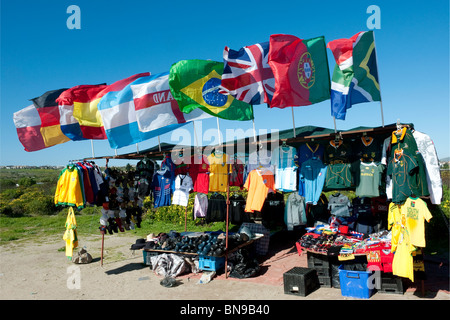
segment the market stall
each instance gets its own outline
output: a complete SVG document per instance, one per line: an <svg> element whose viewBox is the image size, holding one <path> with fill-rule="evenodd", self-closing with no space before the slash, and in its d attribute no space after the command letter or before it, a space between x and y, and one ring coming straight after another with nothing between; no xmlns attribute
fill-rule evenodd
<svg viewBox="0 0 450 320"><path fill-rule="evenodd" d="M309 126L278 132L275 136L269 135L233 141L207 148L164 144L136 153L83 159L83 163L100 159L140 159L132 176L124 177L107 167L104 178L109 188L105 198L97 198L96 205L102 205L103 218L100 229L113 235L115 228L137 227L142 213L136 214L142 206L143 197L151 196L153 208L175 205L185 206L187 220L187 201L190 193L195 193L195 206L192 218L210 221L226 221L227 229L218 252L202 252L199 246L189 247L182 241L194 242L206 234L191 236L187 229L171 247L164 247L160 236L144 241L139 249L143 249L144 261L165 253L198 256L205 271L210 266L224 268L227 276L227 258L232 252L255 243L270 243L270 233L253 232L256 236L237 243L227 228L230 221L274 229L278 227L286 233L303 227L306 232L296 244L299 251L307 252L309 260L322 256L331 257L340 262L363 258L367 267L414 280L412 254L407 263L395 261L395 254L406 245L416 248L425 248L423 224L431 218L426 204L438 204L442 195L439 186L440 177L432 173L433 153L421 148L427 144L420 143L423 135L410 124L398 124L374 128L361 127L339 133L329 129ZM422 226L411 241L404 236L410 232L411 224L404 223L406 213L416 209ZM319 280L322 285L332 285L331 271L316 269L320 272ZM247 193L245 198L233 198L230 194L230 186L238 186ZM219 193L226 192L226 198ZM406 187L401 181L407 181Z"/></svg>

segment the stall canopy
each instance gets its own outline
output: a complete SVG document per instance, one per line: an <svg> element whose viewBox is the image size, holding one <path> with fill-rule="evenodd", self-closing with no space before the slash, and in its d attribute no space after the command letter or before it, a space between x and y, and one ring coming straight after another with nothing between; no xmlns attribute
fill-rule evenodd
<svg viewBox="0 0 450 320"><path fill-rule="evenodd" d="M346 130L337 130L322 127L312 126L305 126L274 132L268 130L267 134L259 135L255 137L248 137L225 142L221 146L225 152L236 152L237 147L244 145L248 151L248 145L257 144L265 144L269 149L271 143L284 142L289 145L296 147L303 143L310 141L323 141L337 139L353 138L364 135L370 135L384 138L388 137L391 133L397 129L398 124L393 124L389 125L376 127L366 127L362 126ZM85 160L108 159L142 159L146 157L150 159L161 159L166 154L175 150L190 150L192 155L197 147L185 145L178 145L167 143L162 143L150 148L139 151L119 155L91 157L83 158ZM201 147L202 150L207 147L213 148L218 146L206 146ZM235 148L227 148L227 146L235 146ZM413 127L413 124L405 124L408 126Z"/></svg>

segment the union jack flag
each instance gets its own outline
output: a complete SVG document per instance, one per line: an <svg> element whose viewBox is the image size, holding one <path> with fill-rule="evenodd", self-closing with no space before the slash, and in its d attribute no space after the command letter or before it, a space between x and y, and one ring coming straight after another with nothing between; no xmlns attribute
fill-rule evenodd
<svg viewBox="0 0 450 320"><path fill-rule="evenodd" d="M244 47L237 51L225 47L223 55L224 59L224 70L222 75L221 84L219 92L222 94L229 94L233 96L237 99L253 105L255 104L270 103L275 90L275 81L273 73L268 63L269 42L264 42Z"/></svg>

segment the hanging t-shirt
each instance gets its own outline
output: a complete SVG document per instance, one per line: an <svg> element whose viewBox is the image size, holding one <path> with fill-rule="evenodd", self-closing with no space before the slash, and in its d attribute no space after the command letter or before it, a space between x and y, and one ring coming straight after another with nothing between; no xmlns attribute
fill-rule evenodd
<svg viewBox="0 0 450 320"><path fill-rule="evenodd" d="M269 227L274 227L279 226L284 224L284 216L285 210L284 195L279 192L269 192L264 203L261 213L263 221L263 224Z"/></svg>
<svg viewBox="0 0 450 320"><path fill-rule="evenodd" d="M264 148L263 149L256 151L250 153L248 159L246 166L246 168L247 176L252 170L259 169L267 169L273 172L274 172L274 169L271 163L271 151L268 150Z"/></svg>
<svg viewBox="0 0 450 320"><path fill-rule="evenodd" d="M189 198L189 193L193 188L193 184L192 179L189 175L185 174L180 174L176 176L175 183L175 190L173 194L173 197L172 204L182 205L183 206L187 206Z"/></svg>
<svg viewBox="0 0 450 320"><path fill-rule="evenodd" d="M169 170L163 170L159 171L156 171L153 177L153 180L151 186L153 190L154 196L154 208L165 206L169 206L171 203L171 197L172 193L171 188L172 182L171 178L172 176Z"/></svg>
<svg viewBox="0 0 450 320"><path fill-rule="evenodd" d="M298 149L296 163L297 161L297 166L300 167L304 162L313 158L317 158L321 160L323 163L324 159L324 148L323 144L317 143L305 143L301 145L300 145Z"/></svg>
<svg viewBox="0 0 450 320"><path fill-rule="evenodd" d="M428 187L428 191L430 192L430 199L432 204L440 204L442 197L442 180L440 174L440 170L439 161L435 147L434 143L430 137L424 133L414 130L413 133L414 138L417 144L418 149L422 156L425 162L425 168Z"/></svg>
<svg viewBox="0 0 450 320"><path fill-rule="evenodd" d="M341 140L337 142L331 139L327 145L326 145L324 153L324 163L329 164L336 163L334 162L345 163L350 162L352 154L351 147L349 144L345 143Z"/></svg>
<svg viewBox="0 0 450 320"><path fill-rule="evenodd" d="M380 142L377 138L366 136L362 136L354 141L355 145L354 146L354 157L364 162L377 162L381 161L381 157L382 147Z"/></svg>
<svg viewBox="0 0 450 320"><path fill-rule="evenodd" d="M312 158L312 159L305 161L302 165L299 176L299 180L303 183L304 189L299 189L299 194L305 197L306 203L311 203L315 205L319 199L324 185L327 170L327 166L323 164L321 160L317 158Z"/></svg>
<svg viewBox="0 0 450 320"><path fill-rule="evenodd" d="M171 191L173 194L175 187L175 172L176 166L171 157L171 153L167 154L165 158L161 163L161 169L166 169L168 170L170 174L171 184Z"/></svg>
<svg viewBox="0 0 450 320"><path fill-rule="evenodd" d="M208 156L209 170L210 174L209 175L209 192L226 192L228 183L228 174L229 170L228 157L226 153L219 153L215 152Z"/></svg>
<svg viewBox="0 0 450 320"><path fill-rule="evenodd" d="M193 180L194 186L194 192L198 192L202 193L207 194L209 190L209 166L207 157L201 154L195 154L190 158L189 170L189 174Z"/></svg>
<svg viewBox="0 0 450 320"><path fill-rule="evenodd" d="M82 174L79 170L75 165L71 164L66 166L61 172L59 176L55 193L54 201L56 206L57 205L73 206L79 209L84 208L85 202L85 198L83 189Z"/></svg>
<svg viewBox="0 0 450 320"><path fill-rule="evenodd" d="M193 212L194 220L197 218L202 218L206 217L207 213L208 203L208 198L206 194L202 193L197 193L194 200Z"/></svg>
<svg viewBox="0 0 450 320"><path fill-rule="evenodd" d="M243 196L238 194L234 194L229 198L230 202L229 211L230 222L233 224L237 225L241 224L245 222L249 222L250 220L248 215L249 214L245 212L245 206L246 202Z"/></svg>
<svg viewBox="0 0 450 320"><path fill-rule="evenodd" d="M387 175L391 176L392 182L392 201L395 203L403 203L407 198L413 194L411 186L414 183L410 181L417 178L414 177L417 172L418 164L412 156L402 151L396 152L394 157L391 158L388 164Z"/></svg>
<svg viewBox="0 0 450 320"><path fill-rule="evenodd" d="M288 198L286 203L285 214L285 222L288 230L292 231L295 226L304 225L307 223L306 216L306 207L305 198L296 193L291 193Z"/></svg>
<svg viewBox="0 0 450 320"><path fill-rule="evenodd" d="M225 221L226 217L226 210L227 206L225 197L223 195L216 193L215 193L210 196L208 203L206 219L207 222L216 222Z"/></svg>
<svg viewBox="0 0 450 320"><path fill-rule="evenodd" d="M425 236L425 228L424 223L425 221L429 222L432 217L427 205L422 199L418 198L413 198L409 197L401 207L402 214L406 215L405 225L409 233L410 237L411 244L418 247L426 247Z"/></svg>
<svg viewBox="0 0 450 320"><path fill-rule="evenodd" d="M357 196L362 197L376 197L380 196L379 189L381 181L381 175L384 170L384 166L378 165L374 162L368 163L361 162L360 167L360 175L359 184L356 188L355 192Z"/></svg>
<svg viewBox="0 0 450 320"><path fill-rule="evenodd" d="M229 182L230 186L237 186L242 187L244 183L244 176L245 164L240 160L236 158L235 158L233 163L230 166L230 171Z"/></svg>
<svg viewBox="0 0 450 320"><path fill-rule="evenodd" d="M252 170L249 174L245 183L244 186L248 191L245 210L246 212L261 211L269 191L270 190L276 191L274 177L273 173L269 170Z"/></svg>
<svg viewBox="0 0 450 320"><path fill-rule="evenodd" d="M297 155L296 148L289 146L281 146L272 150L271 159L271 165L273 165L275 170L275 187L279 190L285 192L289 192L297 190L297 180L296 182L297 174L297 168L295 164L295 159Z"/></svg>
<svg viewBox="0 0 450 320"><path fill-rule="evenodd" d="M342 194L338 193L330 196L328 200L328 208L330 211L331 215L337 216L340 217L349 217L350 213L349 209L351 205L349 200L347 196L346 196Z"/></svg>

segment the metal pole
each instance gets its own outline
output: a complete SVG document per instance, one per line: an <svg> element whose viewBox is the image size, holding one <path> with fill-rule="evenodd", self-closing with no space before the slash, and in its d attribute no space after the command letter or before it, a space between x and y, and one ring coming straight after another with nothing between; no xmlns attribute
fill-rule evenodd
<svg viewBox="0 0 450 320"><path fill-rule="evenodd" d="M222 145L221 137L221 133L219 123L219 119L220 118L216 117L217 122L218 134L219 141L219 145Z"/></svg>
<svg viewBox="0 0 450 320"><path fill-rule="evenodd" d="M254 119L252 119L253 127L254 142L256 143L256 135L255 124Z"/></svg>
<svg viewBox="0 0 450 320"><path fill-rule="evenodd" d="M159 151L161 151L160 138L160 136L158 136L158 139Z"/></svg>
<svg viewBox="0 0 450 320"><path fill-rule="evenodd" d="M290 107L292 108L292 115L293 127L294 139L296 136L295 124L294 115L294 107Z"/></svg>
<svg viewBox="0 0 450 320"><path fill-rule="evenodd" d="M378 88L380 92L380 106L382 122L382 127L384 127L384 118L382 100L381 94L380 79L380 75L378 67L378 60L376 47L375 36L375 32L371 31L373 32L374 48L375 52L375 57L377 69L378 81Z"/></svg>
<svg viewBox="0 0 450 320"><path fill-rule="evenodd" d="M91 140L91 145L92 157L95 158L94 150L93 141L91 138L90 142Z"/></svg>
<svg viewBox="0 0 450 320"><path fill-rule="evenodd" d="M334 123L335 135L337 133L336 124L336 119L333 115Z"/></svg>
<svg viewBox="0 0 450 320"><path fill-rule="evenodd" d="M139 147L137 142L136 145L137 152L139 155Z"/></svg>
<svg viewBox="0 0 450 320"><path fill-rule="evenodd" d="M230 166L231 165L227 164L227 199L226 206L227 204L226 219L226 241L225 260L225 277L228 278L227 264L228 256L228 243L229 223L229 206L230 202L229 201L230 187L229 182Z"/></svg>
<svg viewBox="0 0 450 320"><path fill-rule="evenodd" d="M199 146L198 141L198 139L195 126L195 121L192 121L193 125L193 127L195 138L195 143L197 146L197 147Z"/></svg>

